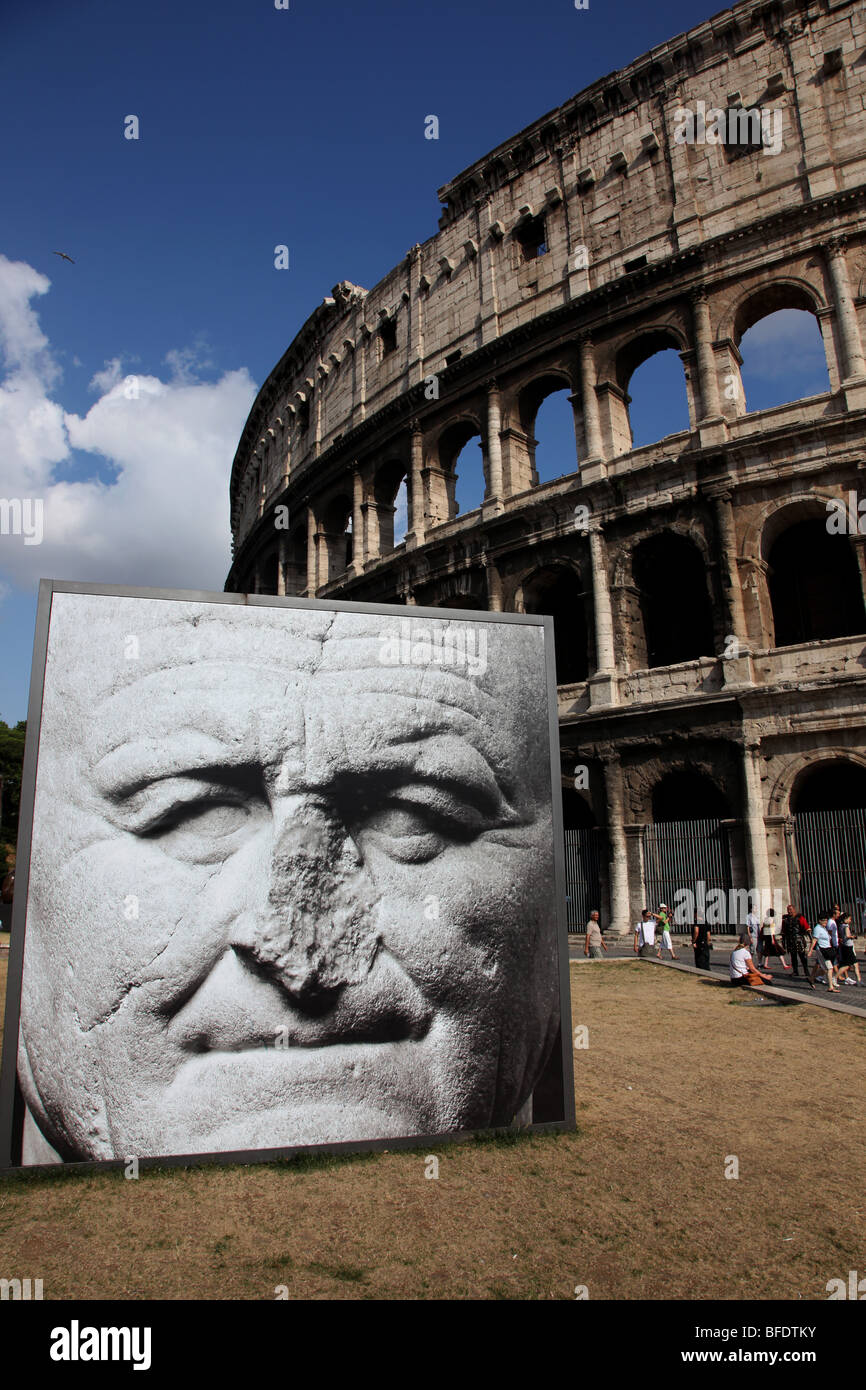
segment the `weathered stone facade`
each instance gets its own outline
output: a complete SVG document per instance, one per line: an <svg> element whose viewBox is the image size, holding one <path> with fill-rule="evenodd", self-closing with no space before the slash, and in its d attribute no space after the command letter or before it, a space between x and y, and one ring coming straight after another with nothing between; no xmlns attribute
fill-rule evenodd
<svg viewBox="0 0 866 1390"><path fill-rule="evenodd" d="M667 818L659 785L677 773L689 816L726 822L733 884L799 890L790 828L799 793L817 769L840 768L849 804L862 805L850 779L866 778L866 535L837 535L828 569L823 551L828 501L861 492L866 443L866 11L851 0L746 0L600 81L487 155L440 190L441 228L369 292L343 282L313 314L259 392L240 441L230 481L234 558L226 589L504 611L555 611L560 668L559 705L567 825L606 827L600 906L614 929L626 930L650 891L642 851L643 827ZM821 327L831 390L793 404L747 414L739 375L741 337L760 318L783 307L808 310ZM690 428L646 447L632 448L627 385L637 366L664 346L679 351L686 379ZM781 112L779 152L676 141L678 110L709 106ZM542 401L566 386L574 407L575 467L558 481L538 484L533 426ZM478 435L487 489L482 507L457 516L454 463L465 441ZM406 478L409 532L394 546L394 498ZM833 592L809 589L811 556ZM575 766L588 768L588 786L572 790ZM274 525L279 506L288 506L288 530ZM682 604L662 582L680 579ZM664 604L682 611L666 625Z"/></svg>

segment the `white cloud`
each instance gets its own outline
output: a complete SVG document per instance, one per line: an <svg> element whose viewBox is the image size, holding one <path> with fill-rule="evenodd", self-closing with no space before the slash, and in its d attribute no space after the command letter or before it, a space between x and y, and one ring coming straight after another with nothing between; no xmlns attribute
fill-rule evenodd
<svg viewBox="0 0 866 1390"><path fill-rule="evenodd" d="M152 375L135 375L136 389L131 389L120 357L110 358L90 383L100 396L83 417L65 411L52 391L61 375L29 300L48 291L51 281L24 263L13 263L0 256L0 342L7 368L0 385L0 497L41 497L44 501L44 540L40 546L25 546L21 537L0 537L0 564L4 576L20 588L32 587L40 576L121 584L221 589L230 563L228 483L231 461L257 388L245 368L225 373L218 381L202 382L192 375L206 366L201 344L166 354L173 375L167 383ZM56 478L56 465L72 459L72 449L87 452L110 463L117 472L110 485L94 477L80 481Z"/></svg>

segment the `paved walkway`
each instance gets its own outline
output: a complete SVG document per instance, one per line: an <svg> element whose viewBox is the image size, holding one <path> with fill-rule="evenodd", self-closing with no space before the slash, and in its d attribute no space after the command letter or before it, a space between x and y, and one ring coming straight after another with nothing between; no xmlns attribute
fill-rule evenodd
<svg viewBox="0 0 866 1390"><path fill-rule="evenodd" d="M841 985L839 994L830 994L826 987L818 984L814 993L802 976L796 977L784 971L778 961L773 961L766 971L773 976L772 985L792 995L812 999L820 997L835 1003L841 1003L866 1016L866 958L862 955L862 941L857 954L864 983L861 987ZM711 956L711 973L714 978L728 979L730 953L736 943L736 938L715 937L715 948ZM634 953L632 937L605 940L611 958L637 958ZM694 967L694 956L691 946L684 941L679 942L674 938L674 948L681 964ZM569 959L577 961L584 960L583 936L569 935ZM666 951L662 959L670 961Z"/></svg>

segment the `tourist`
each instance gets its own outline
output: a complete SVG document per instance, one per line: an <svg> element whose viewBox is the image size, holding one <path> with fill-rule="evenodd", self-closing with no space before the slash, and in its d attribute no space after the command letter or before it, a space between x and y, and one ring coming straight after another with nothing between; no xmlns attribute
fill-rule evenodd
<svg viewBox="0 0 866 1390"><path fill-rule="evenodd" d="M603 938L600 926L599 914L598 910L593 910L586 925L585 934L585 947L584 954L600 960L607 952L607 948Z"/></svg>
<svg viewBox="0 0 866 1390"><path fill-rule="evenodd" d="M793 975L799 978L798 961L802 964L804 977L808 979L807 953L808 945L806 937L808 926L804 918L797 914L793 905L789 903L782 921L782 941L790 954Z"/></svg>
<svg viewBox="0 0 866 1390"><path fill-rule="evenodd" d="M842 916L839 926L838 980L855 987L861 985L860 967L856 957L855 940L851 913L847 913ZM852 967L855 971L856 980L851 979L848 972Z"/></svg>
<svg viewBox="0 0 866 1390"><path fill-rule="evenodd" d="M658 915L657 913L658 929L661 935L657 957L661 958L662 948L667 949L670 953L671 959L675 960L679 958L674 951L672 942L670 912L669 906L661 902Z"/></svg>
<svg viewBox="0 0 866 1390"><path fill-rule="evenodd" d="M834 904L831 914L829 914L827 922L827 929L830 939L830 943L837 955L837 964L838 962L839 936L839 929L838 925L842 915L840 904Z"/></svg>
<svg viewBox="0 0 866 1390"><path fill-rule="evenodd" d="M701 914L697 914L692 931L692 941L694 953L695 968L710 971L710 953L712 949L711 933Z"/></svg>
<svg viewBox="0 0 866 1390"><path fill-rule="evenodd" d="M810 977L813 988L815 979L822 964L826 972L830 992L838 992L838 986L834 984L835 966L835 954L827 927L828 921L828 914L824 913L819 916L818 922L813 929L812 940L809 951L809 955L815 955L815 960Z"/></svg>
<svg viewBox="0 0 866 1390"><path fill-rule="evenodd" d="M749 933L750 939L751 949L754 956L758 956L759 946L759 934L760 922L752 904L746 918L746 927Z"/></svg>
<svg viewBox="0 0 866 1390"><path fill-rule="evenodd" d="M761 932L761 964L766 968L770 959L775 956L780 956L784 970L792 970L785 959L784 948L781 937L781 928L775 917L774 909L768 909L763 922Z"/></svg>
<svg viewBox="0 0 866 1390"><path fill-rule="evenodd" d="M759 970L754 964L750 951L751 933L747 930L740 934L737 947L731 952L729 971L732 984L741 987L757 988L766 983L771 983L772 976Z"/></svg>
<svg viewBox="0 0 866 1390"><path fill-rule="evenodd" d="M649 957L657 953L655 944L656 928L656 919L648 909L643 908L641 920L635 925L634 944L634 952L643 957Z"/></svg>

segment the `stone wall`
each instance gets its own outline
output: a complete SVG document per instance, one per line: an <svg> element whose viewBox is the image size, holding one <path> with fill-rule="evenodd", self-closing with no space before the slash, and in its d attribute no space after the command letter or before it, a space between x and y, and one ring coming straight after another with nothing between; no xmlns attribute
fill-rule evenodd
<svg viewBox="0 0 866 1390"><path fill-rule="evenodd" d="M645 790L672 769L695 770L723 786L731 811L734 870L755 887L788 880L784 834L797 776L826 756L858 761L863 744L866 634L776 646L770 555L787 528L826 516L826 503L860 488L866 454L866 228L866 11L848 0L793 0L773 5L746 0L598 82L475 163L440 190L441 228L369 292L342 283L311 316L259 393L240 441L230 481L234 558L227 589L436 606L538 611L550 575L571 586L574 641L585 641L588 678L559 688L564 786L581 760L592 773L584 799L607 834L606 913L618 929L627 927L642 896L640 828L651 814ZM807 310L817 320L825 350L829 390L791 405L748 414L740 373L740 338L761 317L783 307ZM711 615L689 658L658 665L636 556L661 543L694 559ZM650 446L632 449L627 385L638 365L665 346L681 354L690 428ZM761 108L778 150L677 141L677 123L701 101L706 107ZM546 395L567 386L574 410L575 466L565 477L540 485L535 465L534 419ZM475 435L482 446L484 503L466 516L456 512L454 463L461 446ZM865 536L845 536L859 597L866 591ZM407 536L394 545L394 498L405 477L409 511Z"/></svg>

